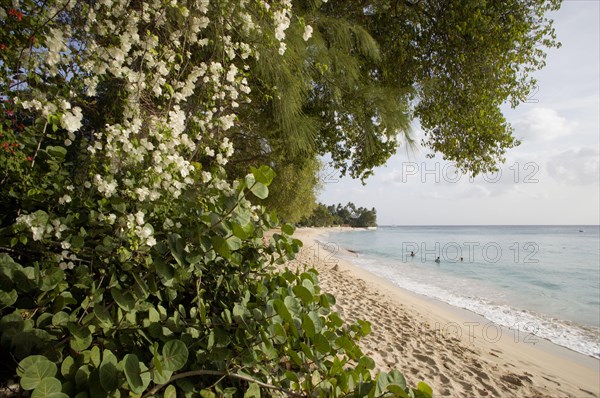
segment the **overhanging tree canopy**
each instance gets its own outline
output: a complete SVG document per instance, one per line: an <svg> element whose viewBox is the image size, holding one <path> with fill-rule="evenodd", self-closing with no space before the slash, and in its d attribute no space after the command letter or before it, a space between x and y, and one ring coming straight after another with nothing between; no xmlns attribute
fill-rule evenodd
<svg viewBox="0 0 600 398"><path fill-rule="evenodd" d="M515 106L527 99L536 84L530 73L544 66L544 49L558 46L552 24L545 14L560 7L559 0L511 0L499 2L460 0L395 0L337 1L325 2L295 1L299 22L290 28L286 54L277 62L256 64L255 82L259 88L253 101L259 104L252 119L257 125L254 133L265 139L272 151L295 155L330 154L334 167L357 178L368 178L374 167L382 165L396 150L399 143L410 142L409 126L412 118L418 119L426 134L422 145L453 161L463 170L476 174L494 169L503 159L506 150L518 144L499 107L506 101ZM305 23L312 27L311 36L305 43L303 39Z"/></svg>

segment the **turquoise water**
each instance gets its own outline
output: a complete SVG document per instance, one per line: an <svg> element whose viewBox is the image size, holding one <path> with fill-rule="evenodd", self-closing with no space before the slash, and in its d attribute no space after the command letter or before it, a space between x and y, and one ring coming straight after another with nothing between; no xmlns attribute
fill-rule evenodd
<svg viewBox="0 0 600 398"><path fill-rule="evenodd" d="M359 257L347 257L358 266L387 279L401 287L477 313L496 323L527 335L535 335L584 354L600 359L600 226L404 226L400 227L380 227L375 231L331 232L324 241L330 242L330 247L339 247L358 251Z"/></svg>

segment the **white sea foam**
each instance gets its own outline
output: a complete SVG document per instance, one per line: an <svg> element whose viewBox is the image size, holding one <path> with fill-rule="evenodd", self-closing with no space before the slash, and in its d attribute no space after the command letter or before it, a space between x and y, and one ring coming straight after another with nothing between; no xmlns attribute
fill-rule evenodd
<svg viewBox="0 0 600 398"><path fill-rule="evenodd" d="M416 273L409 265L391 261L367 257L363 255L359 258L353 257L346 258L358 266L374 274L392 282L396 285L412 292L436 299L456 307L466 309L482 316L493 323L507 328L516 341L535 344L538 339L542 338L577 352L600 359L599 330L592 328L585 328L580 325L535 313L504 304L500 304L475 296L467 296L459 294L473 281L467 279L455 278L440 274L435 271L429 272L420 269ZM497 331L481 325L481 329L474 332L492 340L496 338Z"/></svg>

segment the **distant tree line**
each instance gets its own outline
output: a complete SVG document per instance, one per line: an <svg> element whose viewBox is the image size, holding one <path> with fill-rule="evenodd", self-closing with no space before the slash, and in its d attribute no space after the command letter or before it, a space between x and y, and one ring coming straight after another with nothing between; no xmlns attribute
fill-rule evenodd
<svg viewBox="0 0 600 398"><path fill-rule="evenodd" d="M373 227L377 225L376 218L376 208L369 209L362 207L357 207L354 203L350 202L343 206L340 204L326 206L320 202L309 217L305 217L298 223L303 226L320 227L335 226L340 225L354 227Z"/></svg>

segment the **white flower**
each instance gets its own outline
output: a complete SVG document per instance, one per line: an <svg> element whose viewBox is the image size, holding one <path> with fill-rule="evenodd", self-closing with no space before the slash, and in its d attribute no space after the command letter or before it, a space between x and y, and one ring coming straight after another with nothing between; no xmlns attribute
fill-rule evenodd
<svg viewBox="0 0 600 398"><path fill-rule="evenodd" d="M219 153L219 154L216 155L216 162L221 165L225 165L228 161L227 159L223 157L223 155Z"/></svg>
<svg viewBox="0 0 600 398"><path fill-rule="evenodd" d="M161 196L160 192L156 190L152 190L150 193L149 198L152 202L153 201L157 200Z"/></svg>
<svg viewBox="0 0 600 398"><path fill-rule="evenodd" d="M139 225L143 225L144 223L145 214L141 211L138 211L135 215L136 223Z"/></svg>
<svg viewBox="0 0 600 398"><path fill-rule="evenodd" d="M173 221L169 218L166 218L163 224L163 229L167 230L174 226L174 225Z"/></svg>
<svg viewBox="0 0 600 398"><path fill-rule="evenodd" d="M231 64L229 71L227 72L226 79L229 82L234 82L235 78L235 77L237 74L238 68L234 65L236 64Z"/></svg>
<svg viewBox="0 0 600 398"><path fill-rule="evenodd" d="M312 26L306 24L303 36L304 41L308 41L312 36L313 29Z"/></svg>
<svg viewBox="0 0 600 398"><path fill-rule="evenodd" d="M157 242L155 238L153 237L149 237L146 242L146 246L147 245L151 247L155 245L156 245Z"/></svg>
<svg viewBox="0 0 600 398"><path fill-rule="evenodd" d="M235 116L237 115L233 114L228 114L230 115L224 115L219 118L221 122L222 127L225 131L230 129L234 124Z"/></svg>
<svg viewBox="0 0 600 398"><path fill-rule="evenodd" d="M67 130L67 131L72 133L80 129L82 125L81 121L82 117L81 108L76 107L71 111L67 111L62 115L61 120L61 126Z"/></svg>
<svg viewBox="0 0 600 398"><path fill-rule="evenodd" d="M51 28L46 36L46 44L48 51L45 62L50 66L51 72L55 74L57 71L55 65L60 61L61 57L60 53L66 48L64 41L63 31L59 29Z"/></svg>
<svg viewBox="0 0 600 398"><path fill-rule="evenodd" d="M72 199L68 194L66 194L59 198L59 204L71 203Z"/></svg>
<svg viewBox="0 0 600 398"><path fill-rule="evenodd" d="M135 233L140 239L145 240L152 236L153 230L152 232L152 227L148 224L144 225L146 226L140 227L141 226L136 227Z"/></svg>
<svg viewBox="0 0 600 398"><path fill-rule="evenodd" d="M135 190L136 194L137 194L140 201L144 201L150 193L149 189L146 187L140 187Z"/></svg>

